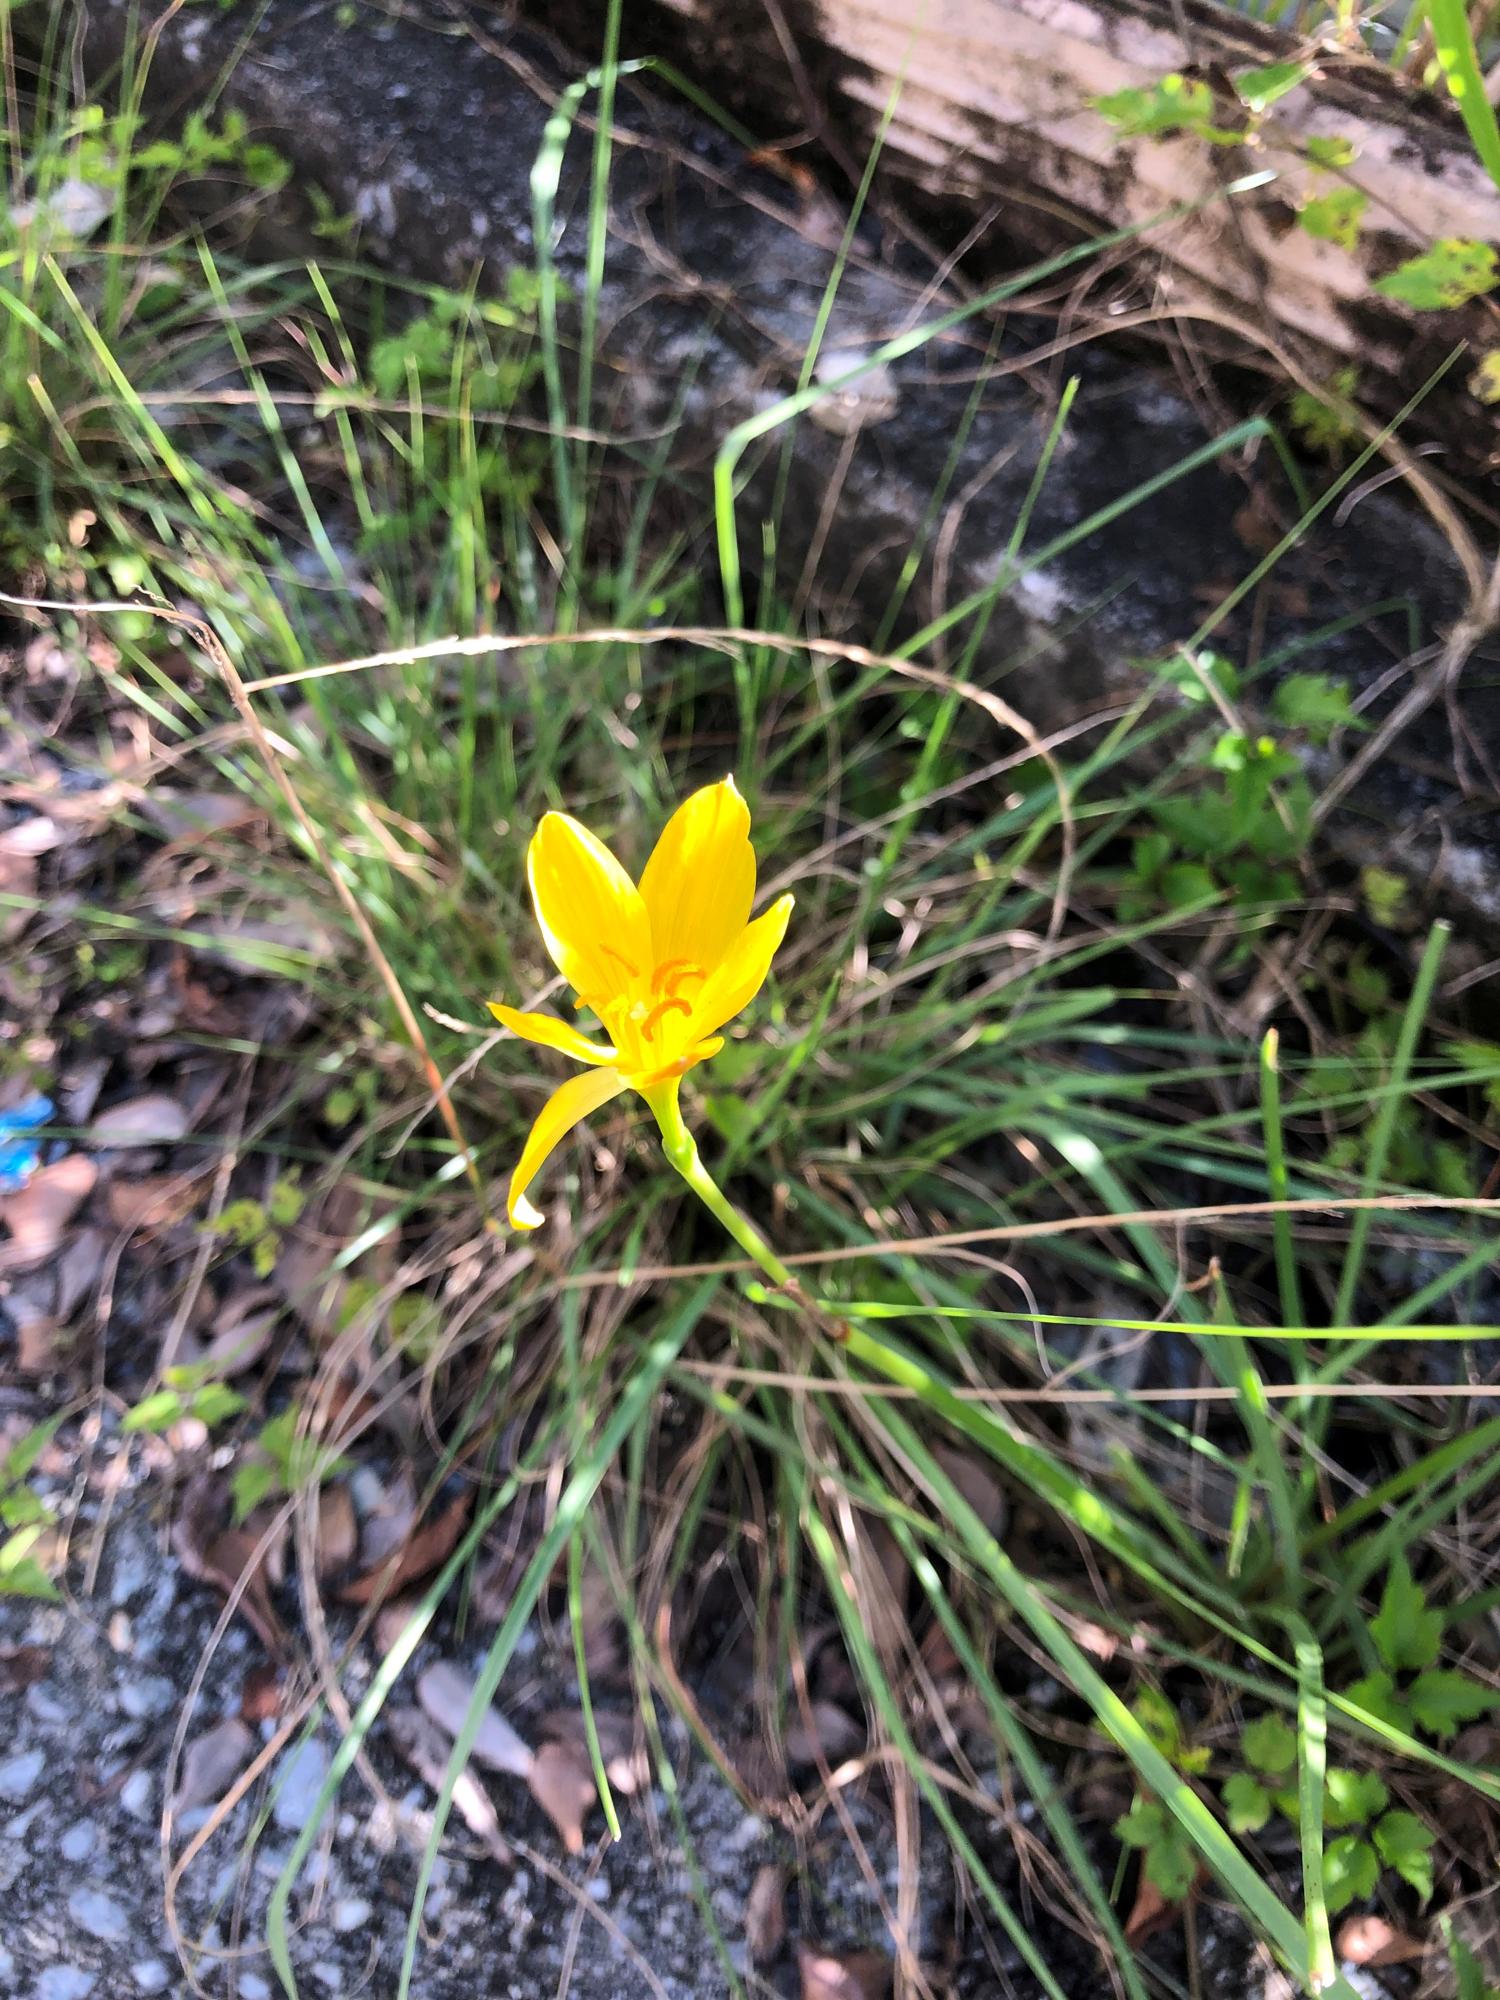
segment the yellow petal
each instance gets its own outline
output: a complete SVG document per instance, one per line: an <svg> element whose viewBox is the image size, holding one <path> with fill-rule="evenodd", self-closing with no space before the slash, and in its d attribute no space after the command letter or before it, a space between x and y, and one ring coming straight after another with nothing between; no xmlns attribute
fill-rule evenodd
<svg viewBox="0 0 1500 2000"><path fill-rule="evenodd" d="M496 1002L488 1002L489 1010L500 1024L516 1035L530 1042L555 1049L581 1062L598 1065L613 1063L617 1052L611 1047L594 1043L570 1025L542 1014L517 1010Z"/></svg>
<svg viewBox="0 0 1500 2000"><path fill-rule="evenodd" d="M527 869L537 915L550 956L575 990L593 999L612 997L651 975L651 930L640 894L609 849L569 815L549 811L542 819L528 849Z"/></svg>
<svg viewBox="0 0 1500 2000"><path fill-rule="evenodd" d="M545 1218L526 1198L527 1190L550 1153L574 1127L627 1087L617 1070L591 1069L568 1079L546 1100L532 1127L510 1181L507 1203L508 1216L512 1227L522 1230L535 1229Z"/></svg>
<svg viewBox="0 0 1500 2000"><path fill-rule="evenodd" d="M691 1024L691 1035L698 1040L738 1014L757 993L768 975L771 961L784 936L795 899L789 893L749 924L696 998Z"/></svg>
<svg viewBox="0 0 1500 2000"><path fill-rule="evenodd" d="M711 972L720 963L746 926L755 889L755 861L749 838L750 814L731 777L693 793L669 819L641 876L640 893L650 917L655 965L685 962Z"/></svg>

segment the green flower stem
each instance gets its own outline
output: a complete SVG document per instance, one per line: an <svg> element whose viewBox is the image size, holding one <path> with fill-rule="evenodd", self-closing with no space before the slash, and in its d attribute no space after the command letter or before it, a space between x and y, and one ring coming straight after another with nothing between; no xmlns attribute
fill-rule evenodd
<svg viewBox="0 0 1500 2000"><path fill-rule="evenodd" d="M701 1160L696 1141L682 1117L677 1081L644 1093L661 1130L667 1160L728 1233L778 1287L800 1293L793 1274L746 1217L727 1199Z"/></svg>

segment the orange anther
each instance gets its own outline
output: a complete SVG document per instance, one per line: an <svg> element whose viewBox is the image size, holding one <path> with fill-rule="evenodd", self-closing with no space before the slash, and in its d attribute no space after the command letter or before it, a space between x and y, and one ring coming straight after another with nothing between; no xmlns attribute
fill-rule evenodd
<svg viewBox="0 0 1500 2000"><path fill-rule="evenodd" d="M675 1009L691 1017L692 1010L687 1002L674 998L668 998L661 1001L646 1017L641 1024L641 1033L648 1038L653 1036L655 1028L666 1013Z"/></svg>

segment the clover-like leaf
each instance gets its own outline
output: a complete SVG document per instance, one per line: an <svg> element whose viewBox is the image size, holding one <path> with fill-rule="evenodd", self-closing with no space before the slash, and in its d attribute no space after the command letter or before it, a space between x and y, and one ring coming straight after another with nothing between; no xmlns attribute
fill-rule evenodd
<svg viewBox="0 0 1500 2000"><path fill-rule="evenodd" d="M1440 1613L1428 1609L1425 1594L1413 1578L1404 1554L1398 1554L1391 1564L1378 1613L1370 1622L1370 1634L1384 1664L1393 1672L1427 1669L1436 1658L1441 1642L1443 1621Z"/></svg>
<svg viewBox="0 0 1500 2000"><path fill-rule="evenodd" d="M1330 1912L1338 1912L1354 1901L1368 1897L1373 1891L1379 1876L1380 1866L1376 1853L1368 1842L1358 1836L1346 1835L1332 1842L1325 1851L1323 1859L1325 1899Z"/></svg>
<svg viewBox="0 0 1500 2000"><path fill-rule="evenodd" d="M1434 1875L1431 1850L1435 1843L1436 1835L1412 1813L1398 1810L1387 1813L1373 1828L1373 1841L1379 1857L1416 1891L1423 1902L1433 1895Z"/></svg>
<svg viewBox="0 0 1500 2000"><path fill-rule="evenodd" d="M1419 1674L1407 1690L1406 1699L1420 1728L1441 1740L1449 1740L1462 1725L1487 1714L1500 1705L1500 1693L1459 1671L1435 1669Z"/></svg>
<svg viewBox="0 0 1500 2000"><path fill-rule="evenodd" d="M1222 1789L1222 1797L1230 1830L1237 1834L1256 1833L1266 1825L1272 1815L1273 1804L1270 1792L1247 1772L1235 1772L1225 1782Z"/></svg>
<svg viewBox="0 0 1500 2000"><path fill-rule="evenodd" d="M1358 1772L1342 1767L1333 1767L1325 1775L1324 1823L1333 1830L1370 1822L1385 1809L1389 1798L1387 1787L1375 1772Z"/></svg>

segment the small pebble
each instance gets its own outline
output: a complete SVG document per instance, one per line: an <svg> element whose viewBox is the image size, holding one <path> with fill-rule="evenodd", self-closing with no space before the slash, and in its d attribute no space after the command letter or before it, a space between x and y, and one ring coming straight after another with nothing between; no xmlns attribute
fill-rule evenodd
<svg viewBox="0 0 1500 2000"><path fill-rule="evenodd" d="M348 1933L362 1928L369 1924L373 1913L369 1902L361 1898L346 1898L335 1904L332 1909L330 1919L333 1930L337 1933Z"/></svg>
<svg viewBox="0 0 1500 2000"><path fill-rule="evenodd" d="M242 1973L239 1978L238 1989L239 2000L271 2000L271 1988L268 1982L256 1973Z"/></svg>
<svg viewBox="0 0 1500 2000"><path fill-rule="evenodd" d="M45 1757L41 1749L12 1757L0 1764L0 1798L19 1802L29 1797L42 1773Z"/></svg>
<svg viewBox="0 0 1500 2000"><path fill-rule="evenodd" d="M156 1994L165 1990L170 1980L170 1972L165 1963L157 1958L137 1963L132 1969L132 1975L139 1990L147 1994ZM241 1982L241 1994L245 1990Z"/></svg>
<svg viewBox="0 0 1500 2000"><path fill-rule="evenodd" d="M55 1965L42 1972L34 1989L34 2000L88 2000L96 1985L96 1975L72 1966Z"/></svg>
<svg viewBox="0 0 1500 2000"><path fill-rule="evenodd" d="M98 1841L97 1827L91 1821L82 1820L77 1822L64 1833L59 1843L60 1852L65 1860L76 1863L86 1860L94 1851Z"/></svg>
<svg viewBox="0 0 1500 2000"><path fill-rule="evenodd" d="M164 1714L176 1699L176 1692L171 1681L162 1676L147 1675L127 1681L121 1691L119 1699L122 1711L133 1720L151 1720Z"/></svg>
<svg viewBox="0 0 1500 2000"><path fill-rule="evenodd" d="M68 1903L68 1912L74 1923L93 1937L106 1942L117 1942L126 1935L128 1927L126 1913L117 1902L96 1888L82 1888L71 1894Z"/></svg>
<svg viewBox="0 0 1500 2000"><path fill-rule="evenodd" d="M142 1769L134 1772L121 1788L120 1802L123 1809L134 1818L145 1819L151 1810L152 1789L153 1781L150 1773Z"/></svg>
<svg viewBox="0 0 1500 2000"><path fill-rule="evenodd" d="M300 1832L310 1822L328 1769L329 1757L326 1749L315 1737L303 1741L282 1759L278 1770L276 1791L272 1811L275 1823L285 1831Z"/></svg>

